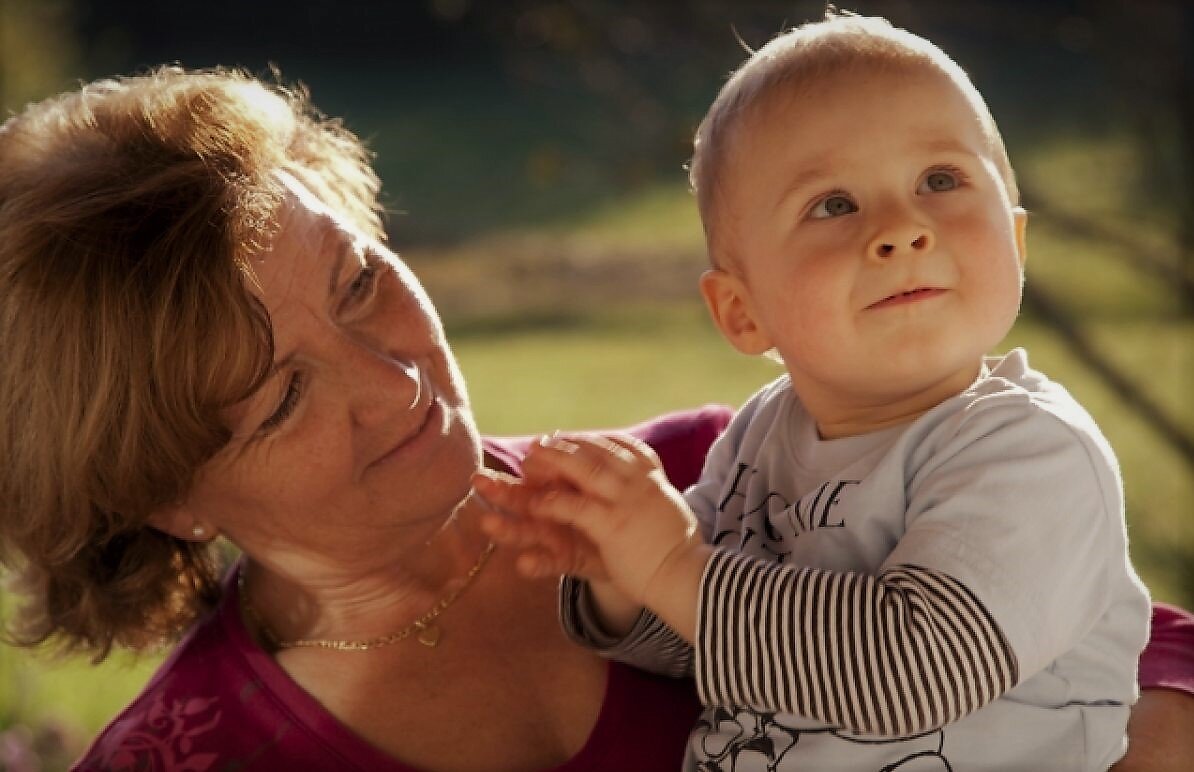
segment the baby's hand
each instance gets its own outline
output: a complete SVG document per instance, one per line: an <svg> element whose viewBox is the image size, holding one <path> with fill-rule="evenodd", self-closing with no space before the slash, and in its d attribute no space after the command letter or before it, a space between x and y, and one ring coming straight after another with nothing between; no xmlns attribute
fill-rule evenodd
<svg viewBox="0 0 1194 772"><path fill-rule="evenodd" d="M696 531L695 519L678 492L667 482L655 452L639 440L626 436L569 435L544 438L530 449L522 467L528 483L519 488L508 486L499 494L479 480L478 491L499 505L537 519L573 527L578 536L572 544L582 549L571 556L592 568L600 567L631 600L642 604L655 575L673 553L690 543ZM551 480L554 485L537 484Z"/></svg>
<svg viewBox="0 0 1194 772"><path fill-rule="evenodd" d="M519 553L516 563L517 570L526 577L533 578L567 574L595 581L608 581L608 575L595 548L578 530L567 525L530 515L530 502L533 496L550 488L553 484L545 480L522 478L483 468L473 475L474 488L489 511L481 516L481 527L496 543L516 549Z"/></svg>

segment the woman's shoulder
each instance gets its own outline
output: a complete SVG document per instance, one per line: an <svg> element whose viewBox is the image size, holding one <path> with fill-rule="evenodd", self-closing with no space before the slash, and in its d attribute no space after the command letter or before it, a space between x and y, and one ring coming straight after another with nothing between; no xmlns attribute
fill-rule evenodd
<svg viewBox="0 0 1194 772"><path fill-rule="evenodd" d="M246 680L238 677L229 660L229 644L221 631L217 613L199 622L161 665L138 695L100 732L74 768L81 770L165 769L206 768L217 760L223 761L237 755L232 739L238 732L229 730L241 724L244 718L239 696L245 690Z"/></svg>
<svg viewBox="0 0 1194 772"><path fill-rule="evenodd" d="M735 411L725 405L707 405L703 407L668 413L630 427L626 431L644 441L654 449L659 457L669 480L678 488L686 488L698 479L709 447L729 423Z"/></svg>
<svg viewBox="0 0 1194 772"><path fill-rule="evenodd" d="M1194 614L1182 608L1159 602L1153 604L1151 637L1139 663L1139 680L1141 688L1162 688L1176 690L1194 699Z"/></svg>
<svg viewBox="0 0 1194 772"><path fill-rule="evenodd" d="M196 624L154 674L141 692L100 732L73 770L192 769L231 768L252 763L264 768L279 768L301 759L342 768L344 757L328 744L317 713L304 707L304 700L282 688L286 681L254 663L254 658L272 662L268 654L255 647L240 621L233 572L225 584L224 598L217 610ZM302 690L290 682L290 690Z"/></svg>

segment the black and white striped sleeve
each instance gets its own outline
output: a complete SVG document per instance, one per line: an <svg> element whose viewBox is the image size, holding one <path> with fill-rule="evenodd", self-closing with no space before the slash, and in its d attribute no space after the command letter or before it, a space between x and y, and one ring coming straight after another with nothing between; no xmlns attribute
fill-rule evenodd
<svg viewBox="0 0 1194 772"><path fill-rule="evenodd" d="M624 638L611 637L602 631L591 603L587 582L566 576L560 581L560 617L563 628L570 638L580 644L595 650L603 656L652 672L673 677L692 675L693 647L653 613L644 609L632 629Z"/></svg>
<svg viewBox="0 0 1194 772"><path fill-rule="evenodd" d="M717 551L703 575L698 611L695 670L698 692L705 705L748 706L760 711L792 713L857 732L902 737L940 727L973 711L1009 690L1017 681L1016 657L990 614L963 584L942 573L914 566L898 566L877 576L771 564L736 553Z"/></svg>

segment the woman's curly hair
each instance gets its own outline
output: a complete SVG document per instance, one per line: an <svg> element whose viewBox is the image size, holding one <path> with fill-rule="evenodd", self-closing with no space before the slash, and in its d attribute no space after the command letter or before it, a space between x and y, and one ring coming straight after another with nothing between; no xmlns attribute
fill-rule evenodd
<svg viewBox="0 0 1194 772"><path fill-rule="evenodd" d="M275 172L287 170L372 236L382 237L377 178L359 138L312 109L304 91L257 79L240 70L160 67L145 74L101 81L30 106L0 127L0 559L26 599L7 634L20 646L55 641L65 650L90 652L98 662L116 645L138 650L170 641L219 599L219 565L209 545L177 539L148 525L152 514L184 498L198 469L230 439L221 411L251 394L269 371L274 353L268 315L253 294L249 257L267 247L282 192Z"/></svg>

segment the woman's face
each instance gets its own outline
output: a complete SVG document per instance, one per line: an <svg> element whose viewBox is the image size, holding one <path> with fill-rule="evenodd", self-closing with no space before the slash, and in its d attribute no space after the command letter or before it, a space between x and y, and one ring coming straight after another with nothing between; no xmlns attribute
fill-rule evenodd
<svg viewBox="0 0 1194 772"><path fill-rule="evenodd" d="M282 569L283 561L366 566L369 560L387 561L387 545L397 548L433 533L468 492L470 474L480 463L480 449L463 384L435 311L415 277L396 256L319 201L293 177L281 175L288 194L278 216L279 231L270 249L253 262L260 299L268 310L274 331L275 371L255 395L228 411L234 439L201 470L184 506L192 519L214 526L258 560Z"/></svg>

